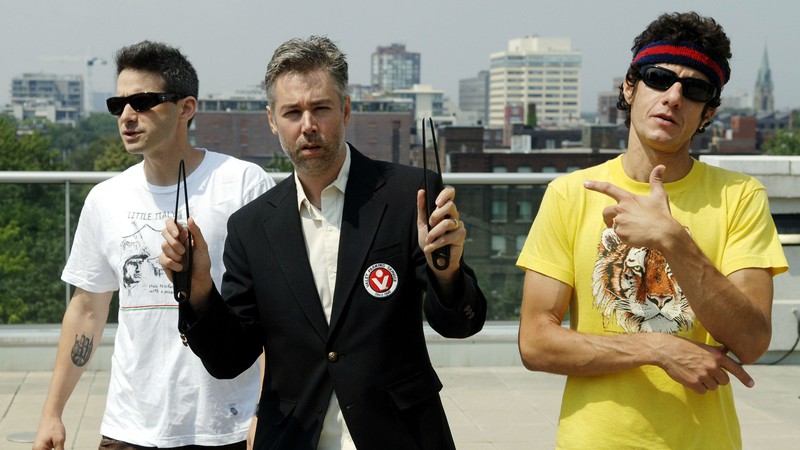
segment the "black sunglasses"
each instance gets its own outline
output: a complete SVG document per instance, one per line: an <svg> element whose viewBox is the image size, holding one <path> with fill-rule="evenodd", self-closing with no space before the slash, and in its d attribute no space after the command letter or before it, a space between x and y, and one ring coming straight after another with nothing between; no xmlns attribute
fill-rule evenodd
<svg viewBox="0 0 800 450"><path fill-rule="evenodd" d="M126 105L130 104L135 111L140 113L147 111L160 104L168 101L175 102L180 99L189 96L185 94L169 93L154 93L146 92L131 95L126 97L111 97L106 100L108 110L112 115L117 116L121 115Z"/></svg>
<svg viewBox="0 0 800 450"><path fill-rule="evenodd" d="M697 78L687 77L680 77L673 71L653 65L644 65L639 71L639 75L644 83L648 86L656 90L665 91L671 87L675 82L681 82L682 94L687 99L702 103L706 103L715 98L719 93L717 87L706 81Z"/></svg>

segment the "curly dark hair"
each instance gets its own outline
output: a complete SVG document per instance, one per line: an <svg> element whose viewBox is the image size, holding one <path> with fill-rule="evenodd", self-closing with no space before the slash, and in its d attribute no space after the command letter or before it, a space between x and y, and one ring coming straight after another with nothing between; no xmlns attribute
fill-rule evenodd
<svg viewBox="0 0 800 450"><path fill-rule="evenodd" d="M165 92L181 94L197 98L199 93L199 81L196 71L185 55L176 48L163 43L145 40L118 50L115 57L118 76L125 69L154 73L163 79ZM191 125L191 118L188 124Z"/></svg>
<svg viewBox="0 0 800 450"><path fill-rule="evenodd" d="M723 29L713 18L702 16L695 12L679 13L664 13L649 24L647 28L635 38L631 49L634 56L644 47L649 44L658 41L690 42L702 48L707 54L720 63L726 79L730 77L730 68L728 60L732 57L730 46L730 41ZM630 112L631 106L624 97L624 85L620 83L617 108L625 113L625 127L630 127L631 116ZM638 67L629 66L624 82L635 88L640 78ZM720 107L720 102L721 87L720 92L706 104L702 113L704 117L708 109ZM702 133L710 122L701 125L698 132Z"/></svg>

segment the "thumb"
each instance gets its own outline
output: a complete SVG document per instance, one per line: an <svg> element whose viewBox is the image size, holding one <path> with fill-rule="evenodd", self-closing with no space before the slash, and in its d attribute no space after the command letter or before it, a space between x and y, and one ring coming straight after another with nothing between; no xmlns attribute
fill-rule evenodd
<svg viewBox="0 0 800 450"><path fill-rule="evenodd" d="M663 175L666 169L664 165L657 165L651 172L649 179L650 191L651 195L655 194L662 195L666 194L663 184Z"/></svg>

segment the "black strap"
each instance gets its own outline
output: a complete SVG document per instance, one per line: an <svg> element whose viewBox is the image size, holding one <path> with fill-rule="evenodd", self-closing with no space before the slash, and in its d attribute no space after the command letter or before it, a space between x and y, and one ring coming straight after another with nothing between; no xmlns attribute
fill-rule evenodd
<svg viewBox="0 0 800 450"><path fill-rule="evenodd" d="M186 244L186 252L184 260L184 270L173 274L174 297L176 301L181 302L188 301L191 293L192 260L193 246L191 233L189 233ZM189 215L188 192L186 178L186 173L184 160L181 160L179 166L177 189L174 220L176 225L178 225L177 219L181 188L181 182L183 183L184 199L185 203L187 226Z"/></svg>
<svg viewBox="0 0 800 450"><path fill-rule="evenodd" d="M426 223L429 232L431 228L430 223L430 212L435 209L435 200L440 192L432 193L428 181L426 138L426 129L425 118L422 121L422 153L424 181L425 194L426 198L425 205L425 211L428 219ZM433 251L432 256L432 261L435 268L439 270L444 270L449 266L450 258L450 246L446 245ZM438 182L437 186L443 186L441 166L439 159L438 147L434 130L434 124L432 118L429 118L433 145L434 149Z"/></svg>

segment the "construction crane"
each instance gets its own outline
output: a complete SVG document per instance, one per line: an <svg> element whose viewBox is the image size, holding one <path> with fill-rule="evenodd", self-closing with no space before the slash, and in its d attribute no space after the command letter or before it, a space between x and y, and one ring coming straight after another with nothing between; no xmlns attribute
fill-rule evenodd
<svg viewBox="0 0 800 450"><path fill-rule="evenodd" d="M81 63L84 67L85 72L84 76L86 83L84 91L84 115L87 117L92 110L91 100L92 86L92 77L93 67L97 65L107 65L107 60L97 56L92 56L88 48L85 55L45 56L38 58L43 61L65 63Z"/></svg>

